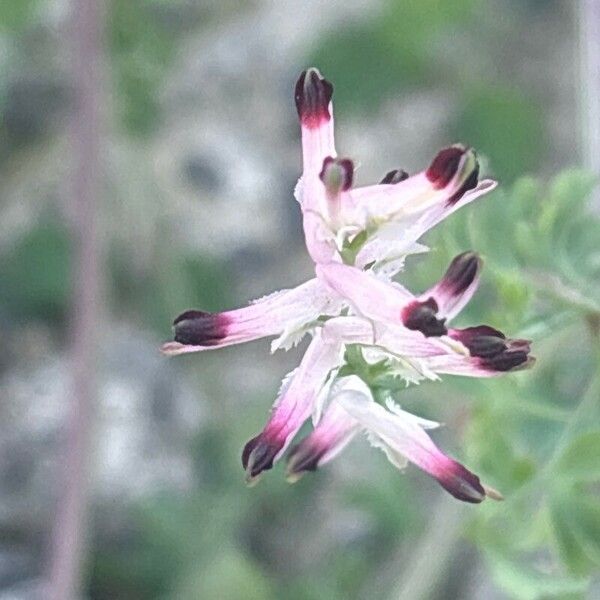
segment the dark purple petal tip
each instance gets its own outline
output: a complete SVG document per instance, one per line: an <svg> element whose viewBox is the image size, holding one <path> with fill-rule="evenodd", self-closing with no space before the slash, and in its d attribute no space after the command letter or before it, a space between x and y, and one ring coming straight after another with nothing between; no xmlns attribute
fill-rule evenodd
<svg viewBox="0 0 600 600"><path fill-rule="evenodd" d="M396 184L409 178L409 174L405 171L401 169L394 169L396 170L389 171L383 178L379 184Z"/></svg>
<svg viewBox="0 0 600 600"><path fill-rule="evenodd" d="M459 500L471 503L480 503L486 498L486 492L480 481L479 477L454 460L448 459L448 463L436 478L442 487L448 491L453 496Z"/></svg>
<svg viewBox="0 0 600 600"><path fill-rule="evenodd" d="M302 72L295 86L295 101L298 114L303 125L309 128L315 128L331 118L329 110L329 106L333 93L333 88L332 84L322 77L317 69L312 68Z"/></svg>
<svg viewBox="0 0 600 600"><path fill-rule="evenodd" d="M474 281L477 276L482 264L480 257L474 252L466 252L457 256L453 259L441 281L441 287L453 296L458 296L464 293Z"/></svg>
<svg viewBox="0 0 600 600"><path fill-rule="evenodd" d="M346 158L339 159L328 156L324 160L322 169L319 176L326 188L331 193L338 193L343 191L347 191L352 187L354 170L353 160Z"/></svg>
<svg viewBox="0 0 600 600"><path fill-rule="evenodd" d="M521 369L532 364L534 360L529 354L530 350L529 345L526 346L519 343L516 347L513 345L515 341L509 341L504 350L488 358L482 358L482 366L491 370L502 372L510 371L517 369ZM516 340L516 342L524 342L524 340Z"/></svg>
<svg viewBox="0 0 600 600"><path fill-rule="evenodd" d="M195 310L189 310L178 316L174 321L174 340L182 344L191 345L200 345L204 346L217 345L227 334L228 319L223 313L211 313Z"/></svg>
<svg viewBox="0 0 600 600"><path fill-rule="evenodd" d="M430 165L426 172L426 176L436 189L442 189L454 178L458 171L461 161L467 150L463 145L453 145L442 150L438 153Z"/></svg>
<svg viewBox="0 0 600 600"><path fill-rule="evenodd" d="M459 201L464 195L468 191L476 187L478 183L479 171L479 163L475 161L475 166L463 184L458 191L449 198L447 202L448 206L452 205Z"/></svg>
<svg viewBox="0 0 600 600"><path fill-rule="evenodd" d="M404 325L409 329L419 331L427 337L441 336L447 334L447 329L445 325L445 319L441 319L437 318L438 306L436 302L432 297L423 302L414 301L407 305L402 311L401 318Z"/></svg>
<svg viewBox="0 0 600 600"><path fill-rule="evenodd" d="M447 204L452 205L456 203L467 191L474 188L478 184L479 168L479 164L474 150L468 149L462 145L454 145L440 151L434 159L426 172L426 176L435 188L439 190L444 188L460 174L462 183L457 191L448 199Z"/></svg>
<svg viewBox="0 0 600 600"><path fill-rule="evenodd" d="M481 366L492 371L503 372L525 367L532 363L534 359L530 355L530 341L521 339L509 339L500 331L486 325L452 330L448 333L452 338L458 340L466 346L471 356L479 358Z"/></svg>
<svg viewBox="0 0 600 600"><path fill-rule="evenodd" d="M242 453L242 465L247 472L249 479L253 479L259 476L263 471L270 470L273 466L274 460L283 447L283 442L273 441L266 439L264 433L262 433L251 439L245 446Z"/></svg>
<svg viewBox="0 0 600 600"><path fill-rule="evenodd" d="M291 481L295 481L301 477L303 473L317 470L320 461L326 449L320 449L313 444L308 443L304 440L299 444L295 445L291 450L287 459L287 478Z"/></svg>

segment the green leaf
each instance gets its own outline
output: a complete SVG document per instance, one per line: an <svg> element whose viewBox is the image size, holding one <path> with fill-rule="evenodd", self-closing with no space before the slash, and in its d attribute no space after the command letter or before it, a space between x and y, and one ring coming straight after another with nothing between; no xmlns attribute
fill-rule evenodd
<svg viewBox="0 0 600 600"><path fill-rule="evenodd" d="M266 600L275 598L270 581L257 566L236 549L223 550L212 562L203 569L199 569L197 564L192 564L177 588L175 597L183 599L216 598L223 600Z"/></svg>
<svg viewBox="0 0 600 600"><path fill-rule="evenodd" d="M497 83L494 87L490 86L468 89L461 107L462 111L459 115L453 131L455 137L466 140L489 158L494 171L500 175L503 180L515 178L525 171L536 170L539 163L545 133L543 125L543 113L539 110L537 102L524 94L521 90L508 84Z"/></svg>
<svg viewBox="0 0 600 600"><path fill-rule="evenodd" d="M11 317L21 320L39 320L51 323L62 323L66 316L69 300L71 272L71 248L67 230L60 224L50 218L47 223L30 231L20 239L16 245L0 259L0 287L2 294L0 301L0 311L5 310Z"/></svg>
<svg viewBox="0 0 600 600"><path fill-rule="evenodd" d="M556 573L548 573L526 566L525 560L517 562L517 557L508 558L502 554L497 552L488 552L486 557L494 579L498 585L504 589L511 597L517 600L539 600L551 598L564 599L571 594L583 594L589 586L588 578L572 577Z"/></svg>
<svg viewBox="0 0 600 600"><path fill-rule="evenodd" d="M593 565L600 565L600 505L588 497L581 496L577 490L570 494L560 493L554 496L551 503L552 524L561 557L574 573L588 573Z"/></svg>
<svg viewBox="0 0 600 600"><path fill-rule="evenodd" d="M0 8L0 31L14 31L18 32L25 28L31 22L38 4L38 0L11 0L3 2Z"/></svg>
<svg viewBox="0 0 600 600"><path fill-rule="evenodd" d="M600 430L594 430L582 434L573 441L566 449L557 461L555 468L555 472L562 477L578 481L593 481L600 480Z"/></svg>
<svg viewBox="0 0 600 600"><path fill-rule="evenodd" d="M553 501L551 505L551 510L552 526L559 554L562 560L573 573L583 575L590 572L591 564L578 538L575 534L572 521L570 514L572 507L569 503L562 501Z"/></svg>

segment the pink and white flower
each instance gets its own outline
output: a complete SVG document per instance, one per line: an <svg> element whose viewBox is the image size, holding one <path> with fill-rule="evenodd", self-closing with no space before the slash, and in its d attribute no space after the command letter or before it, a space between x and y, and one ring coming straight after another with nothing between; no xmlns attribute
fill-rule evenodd
<svg viewBox="0 0 600 600"><path fill-rule="evenodd" d="M302 73L295 87L295 100L301 125L303 172L294 193L301 207L306 248L315 265L316 277L292 289L275 292L242 308L216 313L188 310L174 320L174 341L164 344L162 351L170 355L209 350L266 337L276 337L271 350L290 347L308 333L313 337L298 368L285 379L265 428L245 445L241 461L251 484L280 459L304 423L312 417L314 430L290 451L287 474L291 481L333 459L361 429L366 431L372 444L381 448L398 468L410 461L439 481L457 499L478 503L487 496L498 497L497 492L482 485L477 476L439 450L425 431L438 425L405 412L390 402L385 408L375 402L367 384L355 376L339 377L348 344L360 347L365 362L383 362L391 374L400 374L408 380L439 379L439 374L493 376L532 365L528 341L507 339L502 332L485 325L463 329L450 329L449 324L477 291L482 260L473 252L457 255L440 281L422 295L415 295L390 278L402 268L407 255L427 250L417 242L423 234L452 213L496 187L492 180L479 181L479 166L474 150L456 144L440 151L426 170L411 176L400 170L391 171L376 185L353 189L354 171L352 160L338 157L334 145L332 87L315 68Z"/></svg>

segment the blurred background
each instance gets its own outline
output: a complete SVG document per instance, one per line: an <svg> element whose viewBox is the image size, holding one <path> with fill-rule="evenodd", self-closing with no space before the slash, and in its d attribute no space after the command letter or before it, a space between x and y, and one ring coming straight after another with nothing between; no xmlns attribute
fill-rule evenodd
<svg viewBox="0 0 600 600"><path fill-rule="evenodd" d="M600 138L600 14L596 1L526 0L72 0L4 0L0 5L0 589L0 600L56 599L379 600L600 598L600 205L595 194ZM217 310L238 306L257 296L304 281L311 271L292 190L301 170L299 132L291 90L300 71L313 64L334 84L338 152L355 160L359 185L377 181L390 169L422 170L441 147L459 140L475 147L500 186L491 196L456 215L424 240L434 251L409 261L401 280L421 291L439 277L453 254L474 248L486 258L482 288L458 325L484 322L534 340L537 368L493 381L446 380L406 389L399 382L373 381L374 387L394 385L404 408L447 425L437 435L440 445L505 494L505 502L463 506L413 467L401 474L360 439L325 469L290 486L280 464L253 489L246 488L239 456L244 443L262 429L282 376L296 365L304 347L270 356L268 341L166 360L157 350L171 335L171 320L186 308Z"/></svg>

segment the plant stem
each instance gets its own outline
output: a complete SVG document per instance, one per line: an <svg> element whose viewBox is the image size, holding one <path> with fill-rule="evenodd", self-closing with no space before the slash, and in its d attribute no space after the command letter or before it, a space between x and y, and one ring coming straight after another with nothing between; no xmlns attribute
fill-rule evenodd
<svg viewBox="0 0 600 600"><path fill-rule="evenodd" d="M390 599L405 600L427 600L433 597L442 579L446 576L452 554L456 551L457 541L460 537L463 529L467 508L461 503L442 497L432 511L433 519L426 533L415 550L409 565L405 568L406 577L390 594Z"/></svg>
<svg viewBox="0 0 600 600"><path fill-rule="evenodd" d="M600 0L579 0L579 34L581 73L581 134L584 163L594 174L600 175ZM596 213L600 213L600 191L597 187L592 196L592 208Z"/></svg>
<svg viewBox="0 0 600 600"><path fill-rule="evenodd" d="M95 395L96 352L99 327L100 255L96 223L99 179L100 110L101 87L99 83L101 48L101 3L97 0L76 0L72 3L73 127L72 136L73 170L69 193L74 227L74 253L71 356L72 366L71 390L68 398L69 410L64 451L62 480L51 542L51 549L46 598L53 600L74 600L79 597L86 543L86 513L89 484L89 441Z"/></svg>

